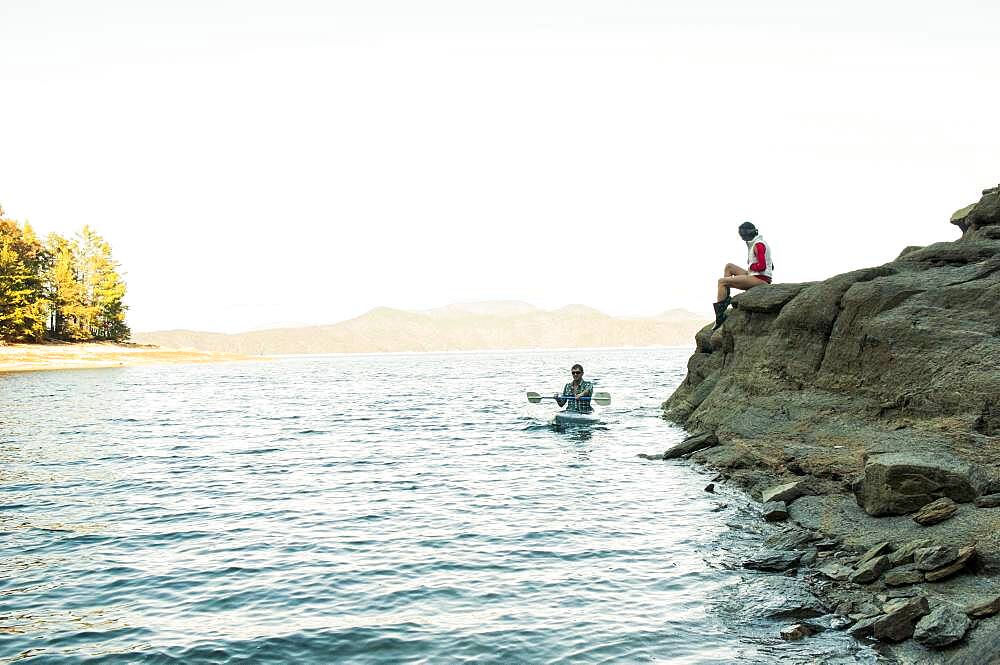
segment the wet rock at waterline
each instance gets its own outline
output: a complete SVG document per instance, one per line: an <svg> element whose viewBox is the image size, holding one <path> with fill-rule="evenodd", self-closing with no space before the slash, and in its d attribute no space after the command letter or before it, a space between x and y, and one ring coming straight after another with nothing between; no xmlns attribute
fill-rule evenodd
<svg viewBox="0 0 1000 665"><path fill-rule="evenodd" d="M719 441L715 435L711 433L703 433L689 437L680 443L670 448L663 453L662 458L665 460L678 458L717 445Z"/></svg>
<svg viewBox="0 0 1000 665"><path fill-rule="evenodd" d="M764 503L779 502L787 504L802 496L807 493L807 484L803 481L796 481L792 482L769 488L762 493L762 500Z"/></svg>
<svg viewBox="0 0 1000 665"><path fill-rule="evenodd" d="M802 552L795 552L783 550L761 550L753 557L743 562L743 567L749 569L763 571L782 572L796 567L802 556Z"/></svg>

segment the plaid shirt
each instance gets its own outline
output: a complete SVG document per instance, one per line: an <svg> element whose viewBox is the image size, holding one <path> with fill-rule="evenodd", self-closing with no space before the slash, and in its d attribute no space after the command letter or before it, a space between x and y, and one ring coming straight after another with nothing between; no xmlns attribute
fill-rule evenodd
<svg viewBox="0 0 1000 665"><path fill-rule="evenodd" d="M578 397L582 396L593 397L593 383L582 379L579 386L576 390L572 382L565 384L564 388L562 392L562 397ZM576 412L588 413L593 411L590 400L585 401L575 400L569 400L566 406L566 410Z"/></svg>

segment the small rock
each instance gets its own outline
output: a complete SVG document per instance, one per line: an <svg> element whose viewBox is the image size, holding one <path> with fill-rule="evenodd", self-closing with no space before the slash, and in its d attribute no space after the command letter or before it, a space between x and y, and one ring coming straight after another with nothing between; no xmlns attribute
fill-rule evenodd
<svg viewBox="0 0 1000 665"><path fill-rule="evenodd" d="M765 571L780 572L796 567L802 555L800 552L793 552L778 550L761 550L757 555L743 562L743 567L749 569Z"/></svg>
<svg viewBox="0 0 1000 665"><path fill-rule="evenodd" d="M892 565L897 566L914 562L914 552L918 549L929 547L934 545L934 540L929 538L923 538L914 540L907 542L895 550L890 556Z"/></svg>
<svg viewBox="0 0 1000 665"><path fill-rule="evenodd" d="M813 532L794 526L787 526L780 531L769 536L765 540L765 544L776 549L796 549L801 548L811 542L818 539L818 536Z"/></svg>
<svg viewBox="0 0 1000 665"><path fill-rule="evenodd" d="M972 623L966 614L948 605L941 605L919 620L913 633L913 639L921 645L932 648L939 648L947 646L961 640Z"/></svg>
<svg viewBox="0 0 1000 665"><path fill-rule="evenodd" d="M716 502L709 512L720 512L728 507L728 503Z"/></svg>
<svg viewBox="0 0 1000 665"><path fill-rule="evenodd" d="M958 509L957 504L951 499L947 497L942 497L924 506L914 515L913 520L919 524L927 526L939 523L948 519L954 515Z"/></svg>
<svg viewBox="0 0 1000 665"><path fill-rule="evenodd" d="M714 483L709 483L704 489L704 491L710 493L714 493L715 487Z"/></svg>
<svg viewBox="0 0 1000 665"><path fill-rule="evenodd" d="M926 582L936 582L947 578L963 569L975 554L975 546L971 545L960 549L958 558L955 562L948 566L925 573Z"/></svg>
<svg viewBox="0 0 1000 665"><path fill-rule="evenodd" d="M853 572L852 568L843 565L836 562L832 562L822 565L817 569L819 573L835 581L847 581Z"/></svg>
<svg viewBox="0 0 1000 665"><path fill-rule="evenodd" d="M887 542L882 542L872 547L864 553L858 561L858 565L863 564L870 560L880 556L889 554L891 551L891 545Z"/></svg>
<svg viewBox="0 0 1000 665"><path fill-rule="evenodd" d="M800 566L805 567L813 566L816 562L819 554L816 549L805 550L799 563Z"/></svg>
<svg viewBox="0 0 1000 665"><path fill-rule="evenodd" d="M780 632L781 638L787 641L794 641L802 639L813 634L813 632L810 627L804 624L796 624L783 628Z"/></svg>
<svg viewBox="0 0 1000 665"><path fill-rule="evenodd" d="M819 542L814 546L821 552L828 552L833 550L837 548L839 544L836 540L823 540Z"/></svg>
<svg viewBox="0 0 1000 665"><path fill-rule="evenodd" d="M882 573L890 566L889 556L883 555L865 562L857 567L849 579L852 582L858 584L868 584L877 580Z"/></svg>
<svg viewBox="0 0 1000 665"><path fill-rule="evenodd" d="M912 563L889 570L883 577L883 582L889 586L899 586L919 583L924 581L924 573L918 569Z"/></svg>
<svg viewBox="0 0 1000 665"><path fill-rule="evenodd" d="M662 460L664 455L660 454L652 454L638 453L637 457L649 460Z"/></svg>
<svg viewBox="0 0 1000 665"><path fill-rule="evenodd" d="M882 615L876 615L871 617L863 618L859 620L852 626L848 629L848 633L855 638L871 637L874 632L874 625L880 620L884 618Z"/></svg>
<svg viewBox="0 0 1000 665"><path fill-rule="evenodd" d="M790 503L806 493L807 483L800 480L770 488L762 493L762 499L764 503L775 501L782 501L786 503Z"/></svg>
<svg viewBox="0 0 1000 665"><path fill-rule="evenodd" d="M1000 612L1000 595L991 599L974 602L968 605L965 611L970 617L977 618L983 618L991 616Z"/></svg>
<svg viewBox="0 0 1000 665"><path fill-rule="evenodd" d="M830 625L831 629L836 630L843 630L851 626L854 622L846 616L838 615L831 618Z"/></svg>
<svg viewBox="0 0 1000 665"><path fill-rule="evenodd" d="M993 494L989 495L981 496L975 500L975 506L978 508L991 508L1000 507L1000 494Z"/></svg>
<svg viewBox="0 0 1000 665"><path fill-rule="evenodd" d="M772 501L764 504L762 508L762 515L765 520L770 522L783 521L788 518L788 513L786 504L782 501Z"/></svg>
<svg viewBox="0 0 1000 665"><path fill-rule="evenodd" d="M723 474L719 473L712 478L712 482L719 482L723 480L724 478Z"/></svg>
<svg viewBox="0 0 1000 665"><path fill-rule="evenodd" d="M928 571L944 567L955 561L959 557L958 548L942 545L918 549L914 554L914 561L917 569L924 571Z"/></svg>
<svg viewBox="0 0 1000 665"><path fill-rule="evenodd" d="M927 598L921 596L906 601L900 606L880 617L873 625L873 632L876 639L886 642L899 642L911 637L915 629L915 625L918 620L929 613L929 608Z"/></svg>

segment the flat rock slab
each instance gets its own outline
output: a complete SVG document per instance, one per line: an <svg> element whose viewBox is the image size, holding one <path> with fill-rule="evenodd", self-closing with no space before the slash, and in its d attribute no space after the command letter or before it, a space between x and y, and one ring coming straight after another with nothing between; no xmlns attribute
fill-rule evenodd
<svg viewBox="0 0 1000 665"><path fill-rule="evenodd" d="M993 494L982 496L976 499L975 504L977 508L991 508L1000 507L1000 494Z"/></svg>
<svg viewBox="0 0 1000 665"><path fill-rule="evenodd" d="M780 501L788 504L807 493L808 486L806 482L801 480L784 484L770 488L762 493L762 499L764 503Z"/></svg>
<svg viewBox="0 0 1000 665"><path fill-rule="evenodd" d="M795 552L780 550L761 550L753 557L743 562L743 567L749 569L764 571L781 572L797 567L798 563L802 556L802 552Z"/></svg>
<svg viewBox="0 0 1000 665"><path fill-rule="evenodd" d="M866 561L856 568L848 580L857 584L868 584L877 580L885 570L889 569L890 563L889 556L883 555L870 560Z"/></svg>
<svg viewBox="0 0 1000 665"><path fill-rule="evenodd" d="M957 512L958 508L957 504L951 499L947 497L942 497L922 507L913 517L914 522L924 526L928 526L942 522L950 518Z"/></svg>
<svg viewBox="0 0 1000 665"><path fill-rule="evenodd" d="M926 581L931 582L936 582L947 578L963 569L975 554L975 546L970 545L959 550L959 558L953 563L943 568L930 571L925 574Z"/></svg>
<svg viewBox="0 0 1000 665"><path fill-rule="evenodd" d="M776 549L797 549L805 547L811 542L817 540L821 537L814 532L794 526L787 526L781 531L768 536L765 540L765 544L770 547Z"/></svg>
<svg viewBox="0 0 1000 665"><path fill-rule="evenodd" d="M882 579L885 584L889 586L901 586L919 583L924 581L924 573L911 564L906 565L894 568L885 573Z"/></svg>
<svg viewBox="0 0 1000 665"><path fill-rule="evenodd" d="M947 497L957 502L972 502L988 482L982 472L973 465L943 452L932 455L916 453L884 453L871 456L865 464L863 480L854 487L857 503L870 515L875 516L906 514L918 510L930 502L942 497Z"/></svg>
<svg viewBox="0 0 1000 665"><path fill-rule="evenodd" d="M927 599L921 596L909 600L895 608L878 619L873 625L873 634L877 640L885 642L899 642L909 638L913 635L916 623L924 616L929 613L929 607Z"/></svg>
<svg viewBox="0 0 1000 665"><path fill-rule="evenodd" d="M664 460L677 458L708 448L718 445L719 441L715 435L711 433L703 433L689 437L680 443L670 448L662 454Z"/></svg>
<svg viewBox="0 0 1000 665"><path fill-rule="evenodd" d="M823 575L835 581L847 581L853 573L853 568L836 562L830 562L818 567L817 571Z"/></svg>
<svg viewBox="0 0 1000 665"><path fill-rule="evenodd" d="M892 565L896 566L913 563L914 559L914 554L916 550L933 546L935 543L933 539L927 538L922 538L908 541L896 549L890 556Z"/></svg>
<svg viewBox="0 0 1000 665"><path fill-rule="evenodd" d="M740 309L752 312L776 312L793 299L808 284L788 283L769 285L763 285L747 291L734 298L734 306Z"/></svg>
<svg viewBox="0 0 1000 665"><path fill-rule="evenodd" d="M770 522L783 521L788 518L788 512L786 503L783 501L772 501L765 503L762 507L762 515L765 520Z"/></svg>
<svg viewBox="0 0 1000 665"><path fill-rule="evenodd" d="M892 549L890 544L887 542L883 542L875 545L865 552L858 561L857 565L863 564L877 557L890 554Z"/></svg>
<svg viewBox="0 0 1000 665"><path fill-rule="evenodd" d="M940 605L918 621L913 632L913 639L921 645L931 648L941 648L952 644L962 639L971 624L969 617L963 612L949 605Z"/></svg>
<svg viewBox="0 0 1000 665"><path fill-rule="evenodd" d="M925 571L930 571L948 566L958 559L959 555L959 548L943 545L938 545L919 549L914 552L914 562L918 570Z"/></svg>
<svg viewBox="0 0 1000 665"><path fill-rule="evenodd" d="M1000 611L1000 595L986 600L981 600L970 604L966 609L966 613L971 617L976 618L983 618L995 615Z"/></svg>

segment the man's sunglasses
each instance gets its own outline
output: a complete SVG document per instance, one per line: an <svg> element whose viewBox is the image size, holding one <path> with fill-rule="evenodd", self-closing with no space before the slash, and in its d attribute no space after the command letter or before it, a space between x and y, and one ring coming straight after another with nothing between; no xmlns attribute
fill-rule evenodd
<svg viewBox="0 0 1000 665"><path fill-rule="evenodd" d="M582 374L583 372L579 370L571 370L571 373L575 375L576 374Z"/></svg>

